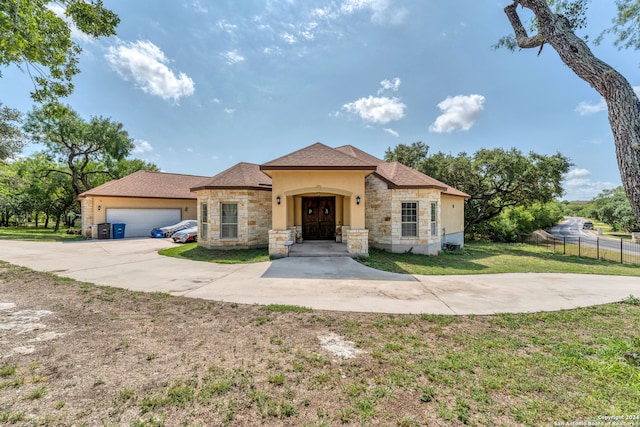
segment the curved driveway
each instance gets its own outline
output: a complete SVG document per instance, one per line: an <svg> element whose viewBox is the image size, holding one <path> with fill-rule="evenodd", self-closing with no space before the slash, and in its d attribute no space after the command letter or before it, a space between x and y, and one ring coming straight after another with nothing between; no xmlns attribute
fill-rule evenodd
<svg viewBox="0 0 640 427"><path fill-rule="evenodd" d="M405 275L384 272L368 268L349 258L286 258L273 261L251 264L225 265L184 260L160 256L156 251L175 245L167 239L150 239L138 239L82 241L59 243L0 240L0 259L37 270L92 283L149 292L158 291L189 297L250 304L292 304L323 310L393 313L474 314L482 315L504 312L510 313L559 310L619 301L631 295L640 296L640 277L630 277L564 274L535 274L529 273L485 275L439 276Z"/></svg>

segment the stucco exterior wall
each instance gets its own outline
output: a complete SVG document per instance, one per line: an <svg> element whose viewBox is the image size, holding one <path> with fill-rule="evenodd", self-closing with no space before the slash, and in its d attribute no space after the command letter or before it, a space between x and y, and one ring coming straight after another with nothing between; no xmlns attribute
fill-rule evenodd
<svg viewBox="0 0 640 427"><path fill-rule="evenodd" d="M206 238L199 236L198 241L200 246L210 248L243 248L266 247L269 242L269 231L271 224L271 193L267 191L242 189L238 190L223 189L221 190L202 190L197 192L198 198L198 217L199 225L202 226L201 209L201 203L207 203L208 210L207 226L208 230ZM238 207L238 229L237 238L221 239L221 203L235 203Z"/></svg>
<svg viewBox="0 0 640 427"><path fill-rule="evenodd" d="M464 245L464 198L445 195L442 195L442 203L441 212L443 235L443 243L451 243L460 245Z"/></svg>
<svg viewBox="0 0 640 427"><path fill-rule="evenodd" d="M181 209L181 220L195 220L197 216L195 199L166 199L144 198L112 197L91 196L81 198L82 222L82 233L87 237L91 237L91 226L106 222L106 215L107 209L117 208L128 209Z"/></svg>
<svg viewBox="0 0 640 427"><path fill-rule="evenodd" d="M282 171L268 171L272 178L272 193L273 209L272 230L283 230L295 225L298 218L296 212L300 211L300 195L336 195L336 203L342 205L340 211L342 218L336 216L336 222L341 221L343 225L348 225L354 228L365 228L365 178L371 171L347 170L307 171L288 170ZM277 205L276 198L279 194L281 198L281 204ZM356 202L356 196L361 196L360 206Z"/></svg>

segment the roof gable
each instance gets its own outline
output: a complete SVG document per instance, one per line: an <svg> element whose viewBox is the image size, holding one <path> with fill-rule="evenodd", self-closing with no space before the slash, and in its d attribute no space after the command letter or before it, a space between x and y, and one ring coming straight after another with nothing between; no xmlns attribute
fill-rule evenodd
<svg viewBox="0 0 640 427"><path fill-rule="evenodd" d="M78 198L93 196L118 197L157 198L190 199L197 199L196 194L191 192L190 188L207 177L200 176L177 174L140 170L117 180L113 180L80 194Z"/></svg>
<svg viewBox="0 0 640 427"><path fill-rule="evenodd" d="M382 163L387 163L383 160L378 158L355 147L351 145L344 145L335 149L337 150L366 162L373 164L378 165Z"/></svg>
<svg viewBox="0 0 640 427"><path fill-rule="evenodd" d="M212 177L201 182L191 188L192 191L208 189L250 188L254 189L271 190L272 181L271 178L261 171L259 165L245 162L241 162Z"/></svg>
<svg viewBox="0 0 640 427"><path fill-rule="evenodd" d="M309 146L286 155L261 165L260 169L265 171L274 170L335 170L339 169L362 170L375 170L376 163L363 160L318 142Z"/></svg>

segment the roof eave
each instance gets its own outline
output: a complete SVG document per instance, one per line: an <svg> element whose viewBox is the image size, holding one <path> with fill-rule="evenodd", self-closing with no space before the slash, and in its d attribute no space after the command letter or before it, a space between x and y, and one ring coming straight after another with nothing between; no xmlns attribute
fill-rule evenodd
<svg viewBox="0 0 640 427"><path fill-rule="evenodd" d="M253 190L268 191L272 191L272 187L270 185L260 186L224 186L208 185L197 187L189 189L193 192L205 190Z"/></svg>
<svg viewBox="0 0 640 427"><path fill-rule="evenodd" d="M316 165L312 166L302 166L298 165L286 166L280 166L260 165L260 171L275 171L290 170L294 171L315 170L324 170L328 171L335 170L351 170L358 171L362 170L369 171L375 171L377 167L375 166L320 166Z"/></svg>

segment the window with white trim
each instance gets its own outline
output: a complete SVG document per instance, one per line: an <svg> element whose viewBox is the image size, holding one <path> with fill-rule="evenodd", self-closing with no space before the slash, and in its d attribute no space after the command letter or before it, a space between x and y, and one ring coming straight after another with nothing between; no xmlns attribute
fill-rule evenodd
<svg viewBox="0 0 640 427"><path fill-rule="evenodd" d="M201 203L200 209L201 208L200 214L201 218L201 225L200 234L199 238L203 240L208 238L208 207L207 203Z"/></svg>
<svg viewBox="0 0 640 427"><path fill-rule="evenodd" d="M236 239L238 236L238 205L235 203L221 203L221 239Z"/></svg>
<svg viewBox="0 0 640 427"><path fill-rule="evenodd" d="M436 236L438 235L437 214L437 202L431 202L430 221L431 236Z"/></svg>
<svg viewBox="0 0 640 427"><path fill-rule="evenodd" d="M418 202L402 202L401 209L401 237L418 237Z"/></svg>

